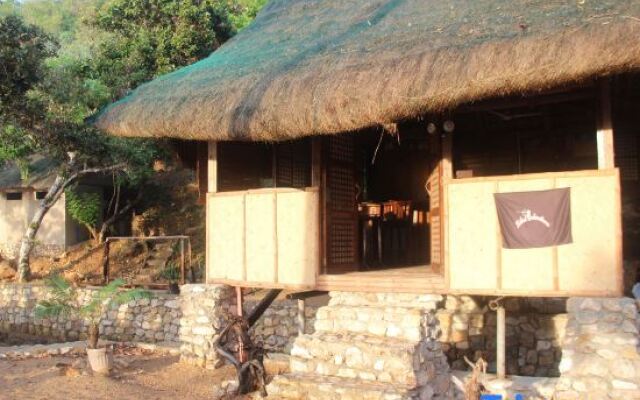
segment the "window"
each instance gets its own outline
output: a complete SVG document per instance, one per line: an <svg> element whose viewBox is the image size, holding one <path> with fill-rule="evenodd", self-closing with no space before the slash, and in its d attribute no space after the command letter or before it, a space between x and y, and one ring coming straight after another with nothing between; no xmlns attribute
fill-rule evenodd
<svg viewBox="0 0 640 400"><path fill-rule="evenodd" d="M5 195L6 199L11 201L22 200L22 192L7 192Z"/></svg>
<svg viewBox="0 0 640 400"><path fill-rule="evenodd" d="M47 193L48 192L41 191L37 191L35 194L36 201L37 200L42 200L46 197Z"/></svg>

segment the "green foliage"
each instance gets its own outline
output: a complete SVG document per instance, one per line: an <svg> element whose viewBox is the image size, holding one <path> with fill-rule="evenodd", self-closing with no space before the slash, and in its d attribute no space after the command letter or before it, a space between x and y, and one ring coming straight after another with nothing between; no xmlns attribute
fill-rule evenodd
<svg viewBox="0 0 640 400"><path fill-rule="evenodd" d="M108 0L99 9L93 22L94 26L112 34L110 40L102 43L94 60L94 69L107 85L115 90L115 97L120 97L141 83L185 65L192 63L207 56L236 32L229 16L239 12L233 1L219 0Z"/></svg>
<svg viewBox="0 0 640 400"><path fill-rule="evenodd" d="M57 275L55 275L46 279L45 283L50 290L50 299L38 302L35 308L35 313L38 318L45 318L63 316L84 318L93 325L97 326L106 312L110 309L129 302L144 298L151 298L151 293L142 289L120 290L125 282L119 279L115 280L93 292L90 302L80 303L78 288L72 285L67 280Z"/></svg>
<svg viewBox="0 0 640 400"><path fill-rule="evenodd" d="M39 28L26 24L19 16L12 15L5 17L0 17L0 73L0 124L4 125L11 121L18 124L25 118L24 111L28 106L26 96L29 90L39 83L44 74L44 63L45 59L55 54L56 48L56 42Z"/></svg>
<svg viewBox="0 0 640 400"><path fill-rule="evenodd" d="M90 227L97 227L101 215L102 207L102 203L100 194L95 192L78 192L73 189L68 189L65 193L67 210L72 218L76 221Z"/></svg>
<svg viewBox="0 0 640 400"><path fill-rule="evenodd" d="M166 265L164 269L162 270L161 275L162 277L171 283L177 283L180 279L180 270L177 265L174 261L169 261Z"/></svg>
<svg viewBox="0 0 640 400"><path fill-rule="evenodd" d="M256 16L262 7L266 4L268 0L237 0L238 5L240 12L232 14L230 17L231 22L235 29L240 30L250 24Z"/></svg>

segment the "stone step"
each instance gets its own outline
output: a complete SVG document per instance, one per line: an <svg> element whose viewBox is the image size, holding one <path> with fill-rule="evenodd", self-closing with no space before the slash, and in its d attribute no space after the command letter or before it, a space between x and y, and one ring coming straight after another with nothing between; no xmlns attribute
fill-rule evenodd
<svg viewBox="0 0 640 400"><path fill-rule="evenodd" d="M374 382L368 382L336 377L325 377L307 374L290 373L276 376L271 383L267 386L268 398L280 399L321 400L411 400L420 398L418 390L409 386L393 384L382 384ZM428 387L423 390L433 390ZM424 398L431 398L429 395Z"/></svg>
<svg viewBox="0 0 640 400"><path fill-rule="evenodd" d="M350 378L387 383L397 383L409 385L422 385L426 380L434 377L436 368L446 368L446 360L443 354L439 359L432 356L437 351L441 351L439 342L420 342L410 341L394 338L387 338L363 334L317 332L311 335L304 335L297 338L291 351L291 371L299 373L313 373L318 375Z"/></svg>
<svg viewBox="0 0 640 400"><path fill-rule="evenodd" d="M399 338L418 342L424 336L422 323L428 316L428 310L416 307L387 307L371 306L329 305L318 309L314 326L317 332L341 332L364 333L380 337Z"/></svg>

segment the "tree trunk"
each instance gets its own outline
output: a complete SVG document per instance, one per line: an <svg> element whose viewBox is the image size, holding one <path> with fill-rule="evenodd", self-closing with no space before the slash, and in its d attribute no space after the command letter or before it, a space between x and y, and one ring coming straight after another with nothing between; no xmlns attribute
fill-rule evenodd
<svg viewBox="0 0 640 400"><path fill-rule="evenodd" d="M91 174L118 170L124 168L126 164L118 164L100 168L86 168L66 176L58 174L44 199L40 204L29 225L25 234L22 238L18 261L18 270L16 276L17 282L26 282L30 277L29 257L33 249L36 235L46 214L62 195L67 187L80 177ZM71 159L68 165L68 169L73 170L76 163L75 159Z"/></svg>
<svg viewBox="0 0 640 400"><path fill-rule="evenodd" d="M35 242L35 237L46 214L60 197L64 189L64 178L58 175L53 183L44 199L40 204L31 221L22 239L19 253L17 275L18 282L26 282L30 277L29 259Z"/></svg>
<svg viewBox="0 0 640 400"><path fill-rule="evenodd" d="M88 329L87 346L91 349L97 349L98 347L99 333L99 327L96 323L91 323Z"/></svg>
<svg viewBox="0 0 640 400"><path fill-rule="evenodd" d="M113 215L103 221L102 225L97 235L97 243L99 244L104 243L108 230L118 219L122 217L130 211L138 201L140 201L142 197L142 190L140 190L136 197L133 201L128 201L124 208L117 210L117 205Z"/></svg>

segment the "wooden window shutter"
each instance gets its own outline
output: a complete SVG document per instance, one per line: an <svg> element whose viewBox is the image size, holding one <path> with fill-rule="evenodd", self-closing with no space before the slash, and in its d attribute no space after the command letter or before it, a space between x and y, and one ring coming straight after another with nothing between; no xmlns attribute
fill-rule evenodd
<svg viewBox="0 0 640 400"><path fill-rule="evenodd" d="M275 145L276 157L276 166L275 171L277 187L283 187L302 188L310 186L311 165L310 148L310 141L305 139L292 142L286 142Z"/></svg>
<svg viewBox="0 0 640 400"><path fill-rule="evenodd" d="M355 139L352 135L330 136L325 142L326 169L324 182L325 216L326 220L325 237L325 256L326 262L325 271L329 273L342 272L356 269L358 262L358 219L356 197Z"/></svg>

